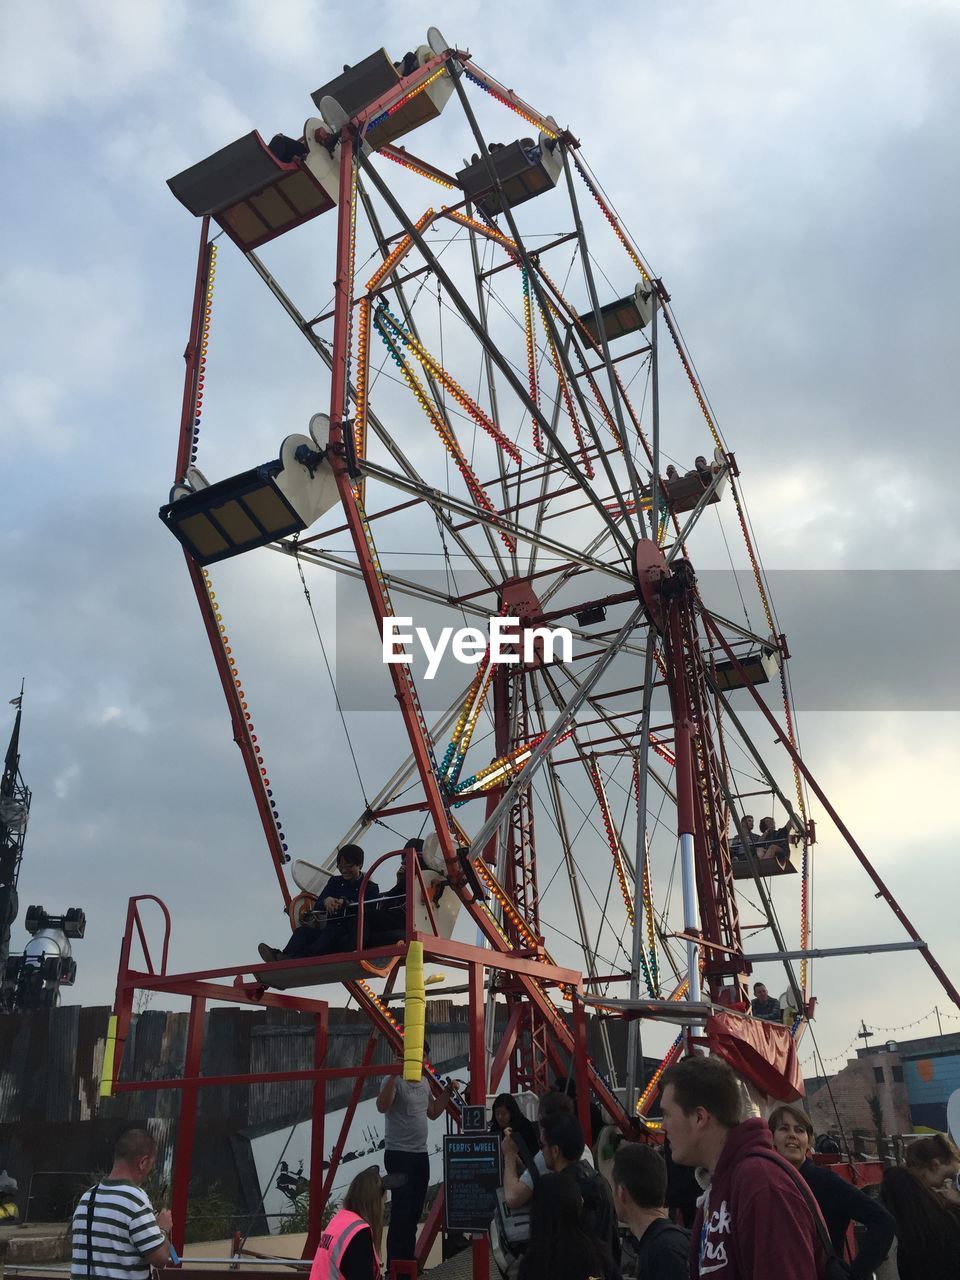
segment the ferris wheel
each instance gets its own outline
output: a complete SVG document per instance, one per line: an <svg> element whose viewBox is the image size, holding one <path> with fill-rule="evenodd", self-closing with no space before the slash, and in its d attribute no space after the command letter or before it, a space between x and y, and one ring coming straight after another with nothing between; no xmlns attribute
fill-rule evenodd
<svg viewBox="0 0 960 1280"><path fill-rule="evenodd" d="M810 954L814 826L807 788L817 789L798 753L786 645L751 531L736 457L722 434L673 312L670 297L591 169L576 135L520 98L431 28L426 43L395 62L382 49L318 88L301 137L246 135L169 181L174 195L203 222L174 488L160 516L183 546L286 907L318 888L339 844L360 841L375 827L423 839L424 929L582 972L585 1003L607 1014L628 1009L681 1025L709 1009L745 1013L752 955L772 953L785 967L782 1036L798 1037L812 1009ZM395 706L402 748L375 784L353 754L349 702L323 732L344 734L342 789L360 784L355 818L322 867L290 844L241 675L242 656L216 592L221 562L273 555L295 560L304 591L331 573L354 585L352 620L366 632L372 667L338 646L338 660ZM243 437L251 451L235 474L211 480L202 472L207 355L222 273L252 269L290 323L290 338L317 356L318 404L309 417ZM512 1087L540 1088L555 1064L539 1033L563 1028L563 991L538 983L535 969L499 990L518 1021L508 1064ZM649 1107L658 1076L640 1088L634 1039L625 1075L604 1036L591 1081L615 1115ZM341 976L372 1018L391 1018L376 985L394 966L346 958ZM733 604L712 598L697 578L698 554L714 562L729 550ZM743 723L747 706L774 723L783 747L775 759L755 747ZM430 665L443 667L447 695L438 709ZM664 1063L683 1049L677 1035Z"/></svg>

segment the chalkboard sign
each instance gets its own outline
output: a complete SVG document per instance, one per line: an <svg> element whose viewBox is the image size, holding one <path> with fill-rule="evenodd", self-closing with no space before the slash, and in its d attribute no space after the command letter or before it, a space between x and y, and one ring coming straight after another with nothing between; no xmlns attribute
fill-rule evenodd
<svg viewBox="0 0 960 1280"><path fill-rule="evenodd" d="M486 1232L496 1210L496 1192L501 1182L500 1141L498 1135L488 1134L444 1135L443 1142L443 1162L445 1197L445 1225L448 1230L471 1232Z"/></svg>

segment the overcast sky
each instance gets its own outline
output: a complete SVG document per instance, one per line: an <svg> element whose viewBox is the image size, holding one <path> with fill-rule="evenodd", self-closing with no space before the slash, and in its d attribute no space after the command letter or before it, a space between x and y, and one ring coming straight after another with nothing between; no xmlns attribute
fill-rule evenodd
<svg viewBox="0 0 960 1280"><path fill-rule="evenodd" d="M314 88L382 43L398 55L421 41L430 22L522 97L570 128L666 288L740 471L758 546L767 570L945 571L870 605L876 629L852 626L860 596L804 585L802 611L778 580L776 606L786 629L809 634L808 676L872 649L894 685L911 668L935 690L931 698L864 698L864 709L799 708L806 760L949 973L960 980L956 917L958 822L951 800L959 767L957 697L938 699L939 680L952 691L960 527L955 496L958 167L960 15L954 3L919 0L783 6L695 2L593 6L565 4L340 5L294 0L268 3L33 2L5 5L0 18L0 93L6 161L0 359L0 438L4 463L0 685L12 699L26 677L21 767L34 798L19 901L88 912L73 1002L110 1002L127 896L153 891L173 909L173 965L185 969L248 959L258 939L281 932L278 893L179 551L155 516L172 482L198 225L167 191L165 179L249 130L299 132ZM255 599L247 592L225 616L245 637L237 652L294 855L323 856L358 809L320 654L292 564L261 551ZM211 475L228 475L232 443L257 424L271 448L241 456L237 471L257 462L323 404L327 382L231 244L222 240L208 388ZM824 962L815 969L820 1047L828 1058L848 1046L859 1023L900 1028L948 1002L919 956ZM817 852L815 939L822 946L900 940L901 932L815 803L821 834ZM276 259L309 281L320 310L330 294L334 265L326 243L303 234ZM685 459L709 444L687 405L663 416L664 447ZM383 716L358 712L352 723L373 790L396 762L377 755ZM805 652L792 644L794 681L803 684Z"/></svg>

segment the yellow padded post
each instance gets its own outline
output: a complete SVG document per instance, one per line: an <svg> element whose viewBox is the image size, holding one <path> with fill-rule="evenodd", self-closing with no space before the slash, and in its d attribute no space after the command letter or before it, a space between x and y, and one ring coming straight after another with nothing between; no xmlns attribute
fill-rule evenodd
<svg viewBox="0 0 960 1280"><path fill-rule="evenodd" d="M113 1084L116 1044L117 1026L118 1020L116 1015L111 1015L109 1019L105 1046L103 1064L99 1090L99 1097L113 1097Z"/></svg>
<svg viewBox="0 0 960 1280"><path fill-rule="evenodd" d="M405 969L405 1002L403 1079L409 1082L419 1081L422 1075L425 1025L425 988L423 966L423 944L417 940L409 943Z"/></svg>

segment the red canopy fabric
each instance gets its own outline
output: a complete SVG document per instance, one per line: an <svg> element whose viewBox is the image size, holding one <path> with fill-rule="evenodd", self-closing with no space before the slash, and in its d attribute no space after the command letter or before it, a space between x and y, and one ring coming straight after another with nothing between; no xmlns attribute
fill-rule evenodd
<svg viewBox="0 0 960 1280"><path fill-rule="evenodd" d="M793 1102L803 1096L805 1091L793 1038L786 1026L723 1011L711 1015L706 1024L706 1036L711 1052L721 1057L740 1075L746 1078L765 1094L781 1101Z"/></svg>

